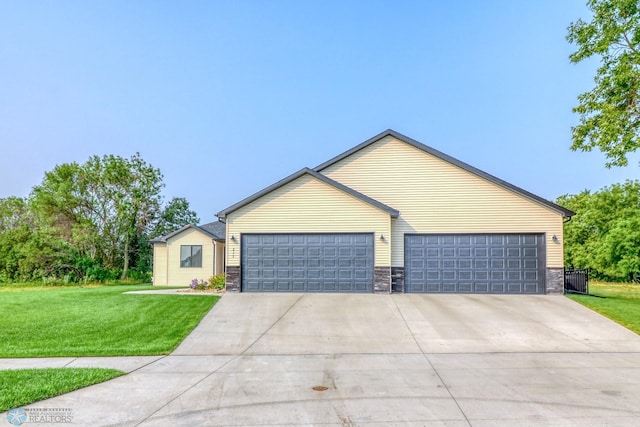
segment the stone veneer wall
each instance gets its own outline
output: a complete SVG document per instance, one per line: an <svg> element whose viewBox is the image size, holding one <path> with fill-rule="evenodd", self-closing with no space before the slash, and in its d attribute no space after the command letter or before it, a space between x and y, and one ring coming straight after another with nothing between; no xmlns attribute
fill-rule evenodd
<svg viewBox="0 0 640 427"><path fill-rule="evenodd" d="M546 273L546 279L545 294L564 294L564 268L547 268Z"/></svg>
<svg viewBox="0 0 640 427"><path fill-rule="evenodd" d="M240 280L240 274L241 270L240 266L227 266L226 273L226 292L240 292L241 283Z"/></svg>
<svg viewBox="0 0 640 427"><path fill-rule="evenodd" d="M391 281L391 267L374 267L374 293L389 293L390 289Z"/></svg>

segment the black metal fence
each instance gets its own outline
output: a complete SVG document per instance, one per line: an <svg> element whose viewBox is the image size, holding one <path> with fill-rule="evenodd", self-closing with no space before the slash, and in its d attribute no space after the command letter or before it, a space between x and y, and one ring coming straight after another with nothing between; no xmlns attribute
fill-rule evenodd
<svg viewBox="0 0 640 427"><path fill-rule="evenodd" d="M565 293L579 293L588 294L589 270L585 269L565 268L564 275L564 287Z"/></svg>

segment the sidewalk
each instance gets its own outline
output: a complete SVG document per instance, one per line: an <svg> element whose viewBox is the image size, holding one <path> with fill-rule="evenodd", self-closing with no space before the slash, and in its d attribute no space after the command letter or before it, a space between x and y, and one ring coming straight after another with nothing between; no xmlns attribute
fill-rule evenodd
<svg viewBox="0 0 640 427"><path fill-rule="evenodd" d="M116 369L128 373L135 371L167 356L127 356L125 357L65 357L43 358L14 358L0 359L0 370L15 369L40 368L59 368L63 367L70 368L90 367L109 368Z"/></svg>

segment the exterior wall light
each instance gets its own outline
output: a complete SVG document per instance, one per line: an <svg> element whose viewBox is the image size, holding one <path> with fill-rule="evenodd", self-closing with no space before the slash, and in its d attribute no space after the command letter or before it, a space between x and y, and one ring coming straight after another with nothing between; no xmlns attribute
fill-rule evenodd
<svg viewBox="0 0 640 427"><path fill-rule="evenodd" d="M554 234L552 237L553 242L555 243L559 243L559 238Z"/></svg>

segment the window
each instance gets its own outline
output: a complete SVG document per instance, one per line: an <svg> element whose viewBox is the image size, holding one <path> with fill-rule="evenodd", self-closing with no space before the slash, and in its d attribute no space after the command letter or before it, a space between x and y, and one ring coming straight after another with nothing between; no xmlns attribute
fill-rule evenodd
<svg viewBox="0 0 640 427"><path fill-rule="evenodd" d="M180 267L202 267L202 245L181 245L180 258Z"/></svg>

